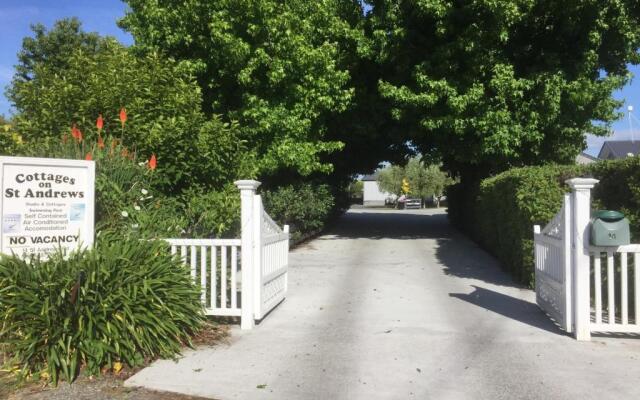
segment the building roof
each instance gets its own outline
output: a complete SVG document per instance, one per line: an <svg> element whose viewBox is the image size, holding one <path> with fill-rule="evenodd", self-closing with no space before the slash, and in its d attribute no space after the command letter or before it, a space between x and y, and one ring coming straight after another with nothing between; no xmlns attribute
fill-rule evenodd
<svg viewBox="0 0 640 400"><path fill-rule="evenodd" d="M364 175L361 180L364 181L377 181L377 179L379 174L377 171L376 173L368 175Z"/></svg>
<svg viewBox="0 0 640 400"><path fill-rule="evenodd" d="M626 158L630 153L637 156L640 152L640 141L622 140L620 141L605 141L598 155L598 158L603 159L613 159Z"/></svg>
<svg viewBox="0 0 640 400"><path fill-rule="evenodd" d="M584 152L581 152L576 158L576 163L579 164L588 164L593 163L599 160L599 159L588 154Z"/></svg>

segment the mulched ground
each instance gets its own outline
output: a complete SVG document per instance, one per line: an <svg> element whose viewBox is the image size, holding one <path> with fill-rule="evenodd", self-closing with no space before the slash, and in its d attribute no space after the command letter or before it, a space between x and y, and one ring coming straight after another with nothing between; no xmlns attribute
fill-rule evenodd
<svg viewBox="0 0 640 400"><path fill-rule="evenodd" d="M96 379L91 379L84 377L78 378L73 384L61 383L56 387L42 387L32 386L20 389L7 395L7 400L66 400L70 399L85 400L123 400L127 399L136 400L168 400L172 399L181 400L200 400L200 397L188 396L173 393L159 392L136 388L128 388L123 386L124 380L121 376L103 376Z"/></svg>
<svg viewBox="0 0 640 400"><path fill-rule="evenodd" d="M86 400L199 400L203 398L172 393L154 391L138 388L129 388L123 386L125 380L139 370L125 368L117 374L109 372L98 377L88 377L81 375L71 384L61 381L57 387L41 382L30 382L19 384L15 381L15 376L4 370L0 370L0 399L21 400L65 400L69 399ZM229 325L211 325L206 326L193 340L195 347L212 346L227 342L229 335ZM0 350L0 366L4 364L3 354Z"/></svg>

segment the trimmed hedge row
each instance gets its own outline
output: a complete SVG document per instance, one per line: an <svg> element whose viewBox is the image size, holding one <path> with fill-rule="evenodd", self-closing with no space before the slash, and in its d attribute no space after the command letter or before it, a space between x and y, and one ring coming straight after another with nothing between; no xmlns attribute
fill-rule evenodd
<svg viewBox="0 0 640 400"><path fill-rule="evenodd" d="M622 160L600 162L585 166L571 165L553 165L534 167L515 168L485 180L473 186L458 184L450 188L448 195L449 201L449 216L452 222L497 258L515 280L530 287L534 286L533 225L538 224L543 226L560 210L563 194L570 191L564 181L573 177L590 175L601 181L592 192L593 209L613 209L622 211L629 219L632 227L632 238L640 238L640 158L635 157Z"/></svg>

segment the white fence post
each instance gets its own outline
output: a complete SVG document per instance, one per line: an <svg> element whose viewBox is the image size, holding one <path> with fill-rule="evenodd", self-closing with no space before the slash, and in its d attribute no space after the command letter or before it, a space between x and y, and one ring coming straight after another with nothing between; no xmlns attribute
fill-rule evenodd
<svg viewBox="0 0 640 400"><path fill-rule="evenodd" d="M564 322L564 328L567 333L572 333L574 329L574 320L573 315L574 311L573 294L573 285L572 254L571 250L572 244L571 238L573 234L571 222L573 217L573 211L571 199L571 195L565 193L563 200L563 204L564 212L562 224L563 228L562 237L562 246L563 260L562 264L564 280L564 311L565 315Z"/></svg>
<svg viewBox="0 0 640 400"><path fill-rule="evenodd" d="M253 180L240 180L234 182L241 193L241 277L242 281L241 302L241 329L252 329L254 325L253 299L254 291L253 285L254 273L255 268L260 268L254 264L254 251L256 245L254 232L255 220L261 217L255 214L254 203L254 198L256 190L259 186L260 182Z"/></svg>
<svg viewBox="0 0 640 400"><path fill-rule="evenodd" d="M254 281L253 286L253 304L254 319L258 320L262 319L262 266L262 235L263 215L262 217L263 210L261 196L259 195L254 195L252 205L255 217L253 223L254 256L254 266L253 277Z"/></svg>
<svg viewBox="0 0 640 400"><path fill-rule="evenodd" d="M590 178L574 178L566 181L572 190L571 199L571 209L573 213L571 220L572 224L572 248L573 289L575 339L580 340L590 340L590 318L591 314L590 305L590 257L589 253L590 237L589 227L591 212L590 190L600 181Z"/></svg>

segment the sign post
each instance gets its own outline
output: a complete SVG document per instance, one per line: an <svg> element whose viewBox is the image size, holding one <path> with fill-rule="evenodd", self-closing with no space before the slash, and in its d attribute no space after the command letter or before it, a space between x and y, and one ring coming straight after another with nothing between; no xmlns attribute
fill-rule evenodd
<svg viewBox="0 0 640 400"><path fill-rule="evenodd" d="M34 256L45 258L50 254L60 250L67 252L92 246L94 239L94 199L95 165L93 161L42 158L0 157L1 196L0 201L1 222L0 253L17 255L23 258Z"/></svg>

